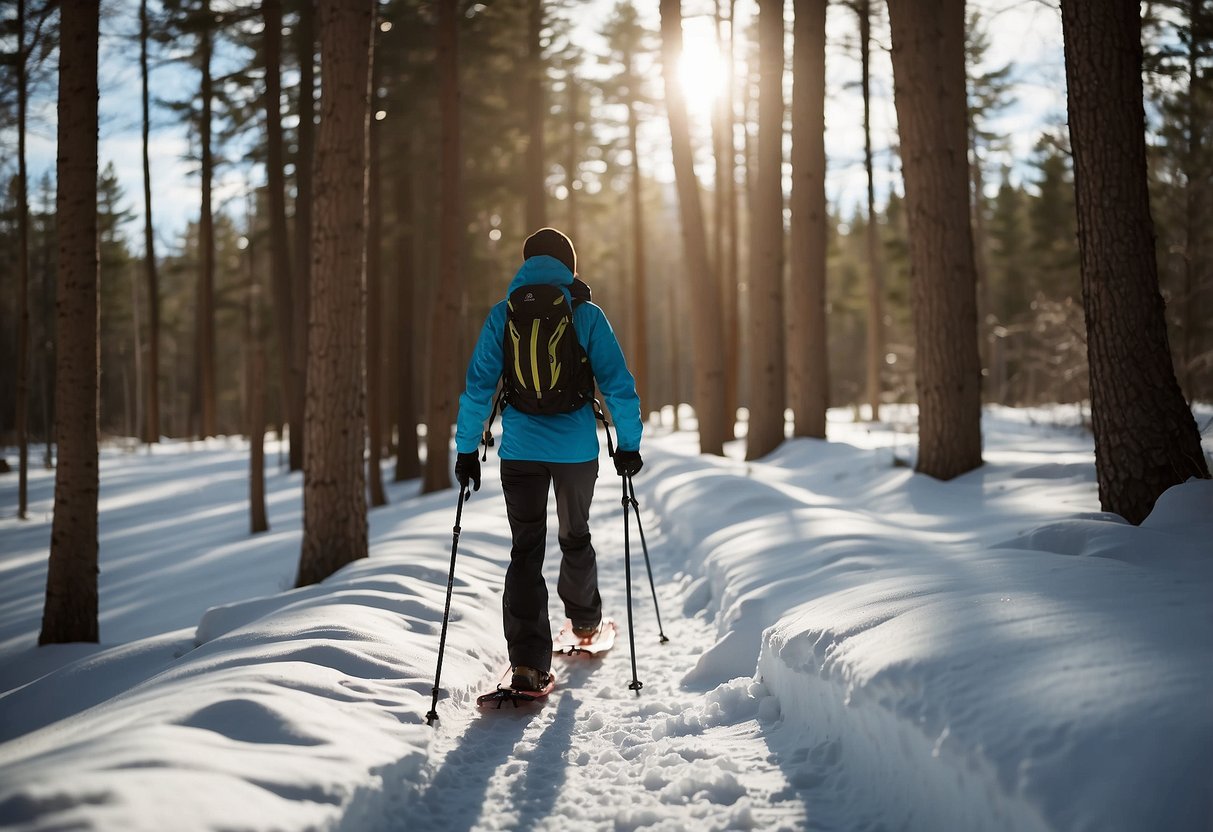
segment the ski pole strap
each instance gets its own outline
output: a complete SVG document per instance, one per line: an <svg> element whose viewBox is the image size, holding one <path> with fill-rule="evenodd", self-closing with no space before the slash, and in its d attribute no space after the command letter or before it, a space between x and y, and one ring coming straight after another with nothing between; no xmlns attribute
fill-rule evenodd
<svg viewBox="0 0 1213 832"><path fill-rule="evenodd" d="M615 454L615 447L612 439L611 430L611 425L606 416L601 404L596 397L592 401L593 412L595 416L602 424L606 433L608 448L608 453L612 458Z"/></svg>
<svg viewBox="0 0 1213 832"><path fill-rule="evenodd" d="M493 445L492 428L498 413L502 412L502 407L505 395L504 385L502 385L495 399L489 418L482 435L483 454L480 461L487 461L487 456L488 448Z"/></svg>

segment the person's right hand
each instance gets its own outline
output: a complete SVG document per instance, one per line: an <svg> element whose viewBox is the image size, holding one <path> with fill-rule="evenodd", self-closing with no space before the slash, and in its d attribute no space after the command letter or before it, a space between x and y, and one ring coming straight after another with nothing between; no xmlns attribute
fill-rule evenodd
<svg viewBox="0 0 1213 832"><path fill-rule="evenodd" d="M642 469L643 463L639 451L631 451L617 450L614 456L614 462L618 475L625 477L633 477Z"/></svg>
<svg viewBox="0 0 1213 832"><path fill-rule="evenodd" d="M470 480L474 485L474 490L478 491L481 484L481 466L478 453L471 452L469 453L458 453L455 466L455 476L461 487L466 489Z"/></svg>

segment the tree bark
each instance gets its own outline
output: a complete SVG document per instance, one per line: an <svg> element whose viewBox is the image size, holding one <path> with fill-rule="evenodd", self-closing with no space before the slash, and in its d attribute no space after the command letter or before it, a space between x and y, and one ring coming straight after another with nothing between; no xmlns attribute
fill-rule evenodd
<svg viewBox="0 0 1213 832"><path fill-rule="evenodd" d="M723 363L718 340L722 327L718 286L708 261L706 236L698 180L695 172L689 125L684 96L677 77L676 67L683 48L682 24L680 0L660 0L663 62L663 74L671 136L672 152L679 203L682 237L691 294L695 300L691 305L691 318L695 411L699 422L700 452L722 455L724 438Z"/></svg>
<svg viewBox="0 0 1213 832"><path fill-rule="evenodd" d="M784 20L782 0L760 0L758 26L760 70L756 193L751 219L750 275L748 280L750 307L749 330L749 393L747 399L750 414L746 458L755 459L770 454L784 439L786 396L784 339L782 146L784 109L782 96Z"/></svg>
<svg viewBox="0 0 1213 832"><path fill-rule="evenodd" d="M265 70L266 157L267 189L270 232L270 269L272 280L274 315L279 345L278 351L282 394L292 447L303 440L302 401L297 394L300 383L294 358L294 297L287 225L284 165L284 143L281 113L282 0L264 0L261 7L264 24L263 39Z"/></svg>
<svg viewBox="0 0 1213 832"><path fill-rule="evenodd" d="M544 126L546 110L543 80L541 33L543 22L543 0L528 0L527 65L527 119L529 136L525 159L526 181L526 221L528 234L547 225L546 206L544 150Z"/></svg>
<svg viewBox="0 0 1213 832"><path fill-rule="evenodd" d="M639 80L634 64L635 55L630 50L625 56L625 74L628 91L627 103L628 145L631 158L631 185L630 192L632 231L633 324L633 348L629 363L635 379L642 406L642 414L654 404L649 386L649 364L647 284L643 202L643 180L640 168L638 148L638 121L636 96Z"/></svg>
<svg viewBox="0 0 1213 832"><path fill-rule="evenodd" d="M457 15L457 0L442 0L438 6L437 57L441 132L438 284L431 321L429 391L427 421L427 456L422 491L428 494L451 486L450 442L459 380L456 364L460 296L462 292L459 252L463 234L461 195L462 166Z"/></svg>
<svg viewBox="0 0 1213 832"><path fill-rule="evenodd" d="M143 436L146 443L158 443L160 434L159 392L160 308L157 267L155 254L149 147L150 139L150 122L148 42L150 35L147 7L147 0L140 0L140 51L142 114L142 151L144 198L144 236L145 248L144 261L147 292L149 329L148 342L148 357L144 378L145 409L143 427Z"/></svg>
<svg viewBox="0 0 1213 832"><path fill-rule="evenodd" d="M27 82L27 60L25 40L25 0L18 0L17 17L18 48L16 57L18 120L18 270L18 316L15 418L14 424L18 445L18 519L27 519L28 503L28 435L30 340L29 291L29 235L28 176L26 156Z"/></svg>
<svg viewBox="0 0 1213 832"><path fill-rule="evenodd" d="M875 195L871 116L871 0L859 0L858 8L860 27L863 108L865 169L867 186L867 219L866 250L869 289L867 315L866 352L866 386L871 421L879 422L883 388L881 374L885 352L884 315L884 269L880 238L879 220L875 207Z"/></svg>
<svg viewBox="0 0 1213 832"><path fill-rule="evenodd" d="M97 210L98 64L99 9L96 3L65 3L61 8L56 215L59 227L73 232L58 234L57 335L55 389L55 432L60 454L55 479L55 501L44 612L38 644L98 641L98 402L99 386L98 311L99 266Z"/></svg>
<svg viewBox="0 0 1213 832"><path fill-rule="evenodd" d="M316 189L313 230L315 258L312 278L310 359L308 369L304 454L304 533L297 585L318 582L345 565L369 554L364 467L366 405L364 384L365 264L367 237L367 176L369 89L373 1L320 0L318 7L323 81L314 173Z"/></svg>
<svg viewBox="0 0 1213 832"><path fill-rule="evenodd" d="M740 335L740 242L738 208L738 190L736 186L736 168L735 121L736 53L735 0L729 0L729 33L727 63L728 71L728 82L726 86L726 149L725 170L727 247L724 280L726 294L722 309L722 320L726 360L724 366L724 434L726 442L735 439L736 417L739 405Z"/></svg>
<svg viewBox="0 0 1213 832"><path fill-rule="evenodd" d="M976 332L976 279L970 223L963 0L891 0L889 6L892 34L895 99L903 161L911 269L911 309L916 335L917 389L919 408L919 451L916 470L945 481L981 465L981 381Z"/></svg>
<svg viewBox="0 0 1213 832"><path fill-rule="evenodd" d="M413 129L406 120L401 136L403 141L395 186L396 224L397 325L396 330L396 402L397 444L394 482L417 478L420 474L417 433L417 405L415 393L415 374L414 333L416 325L415 304L415 245L414 176Z"/></svg>
<svg viewBox="0 0 1213 832"><path fill-rule="evenodd" d="M297 135L295 221L295 244L293 300L293 354L291 372L296 381L294 402L290 404L299 420L303 420L306 396L309 331L310 289L313 256L311 244L312 225L315 99L314 61L315 57L314 0L301 0L295 39L296 54L299 67L299 125ZM289 461L290 471L302 469L305 430L301 425L297 442L292 432Z"/></svg>
<svg viewBox="0 0 1213 832"><path fill-rule="evenodd" d="M1191 477L1209 477L1195 422L1176 379L1168 341L1163 301L1160 293L1147 186L1141 70L1142 56L1140 6L1128 0L1092 4L1063 0L1062 11L1070 132L1074 161L1080 260L1090 368L1091 408L1101 506L1135 524L1145 519L1164 490Z"/></svg>
<svg viewBox="0 0 1213 832"><path fill-rule="evenodd" d="M213 82L211 66L212 51L211 28L213 21L208 0L204 0L201 14L200 55L202 113L200 128L201 168L201 203L199 227L199 247L200 269L196 321L196 376L199 437L213 437L217 432L216 388L214 356L214 258L215 254L212 201L213 161L212 142L212 114Z"/></svg>
<svg viewBox="0 0 1213 832"><path fill-rule="evenodd" d="M827 208L825 186L826 160L824 137L826 20L827 0L795 0L793 70L794 80L792 120L791 264L786 307L789 392L788 402L794 413L794 436L825 439L829 399L826 288Z"/></svg>
<svg viewBox="0 0 1213 832"><path fill-rule="evenodd" d="M387 504L381 469L381 457L383 445L383 409L382 405L383 385L381 337L383 314L381 263L382 237L382 212L380 178L381 171L380 156L381 129L379 121L374 117L377 107L379 79L378 60L373 56L371 70L371 118L369 122L369 160L368 208L369 214L366 256L366 274L367 300L365 313L366 331L365 375L366 379L368 446L367 473L371 506L377 507Z"/></svg>
<svg viewBox="0 0 1213 832"><path fill-rule="evenodd" d="M576 242L579 238L577 196L578 172L578 156L579 152L577 123L580 104L580 91L578 81L571 66L567 73L568 94L568 142L565 167L568 205L567 206L568 227L566 232L570 239Z"/></svg>
<svg viewBox="0 0 1213 832"><path fill-rule="evenodd" d="M261 323L260 287L255 259L254 241L257 237L250 197L247 259L248 272L245 335L247 362L246 397L247 405L246 420L250 446L249 490L250 534L256 534L269 530L266 506L264 464L265 403L264 382L265 368L264 335Z"/></svg>

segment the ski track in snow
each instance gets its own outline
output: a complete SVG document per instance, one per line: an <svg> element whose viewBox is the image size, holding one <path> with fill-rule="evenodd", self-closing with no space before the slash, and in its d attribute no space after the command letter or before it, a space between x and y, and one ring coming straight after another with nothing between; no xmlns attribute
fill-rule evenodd
<svg viewBox="0 0 1213 832"><path fill-rule="evenodd" d="M387 774L380 793L346 815L338 829L544 830L589 829L685 830L692 817L705 829L806 829L806 808L801 795L780 769L769 733L778 715L777 702L754 679L738 679L709 692L683 690L681 680L716 638L714 623L704 614L684 615L684 588L691 582L677 571L686 558L668 549L657 516L641 507L667 643L661 644L633 514L631 531L633 598L639 695L626 687L631 680L624 578L622 513L618 498L610 499L617 479L603 471L591 517L605 615L615 618L620 632L614 648L603 656L553 656L557 686L545 703L481 711L472 698L440 701L436 736L418 782L392 782ZM560 627L562 607L555 591L559 560L553 509L545 564L553 629ZM485 678L485 691L497 681Z"/></svg>

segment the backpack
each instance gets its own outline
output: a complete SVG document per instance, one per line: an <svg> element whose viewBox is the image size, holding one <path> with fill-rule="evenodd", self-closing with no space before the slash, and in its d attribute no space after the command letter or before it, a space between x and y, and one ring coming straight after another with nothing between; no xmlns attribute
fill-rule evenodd
<svg viewBox="0 0 1213 832"><path fill-rule="evenodd" d="M502 396L505 403L526 414L547 415L573 412L594 400L594 379L589 360L577 337L573 324L573 308L580 302L581 297L571 305L560 287L546 284L520 286L508 298L503 350ZM574 293L588 295L588 286L573 286Z"/></svg>

